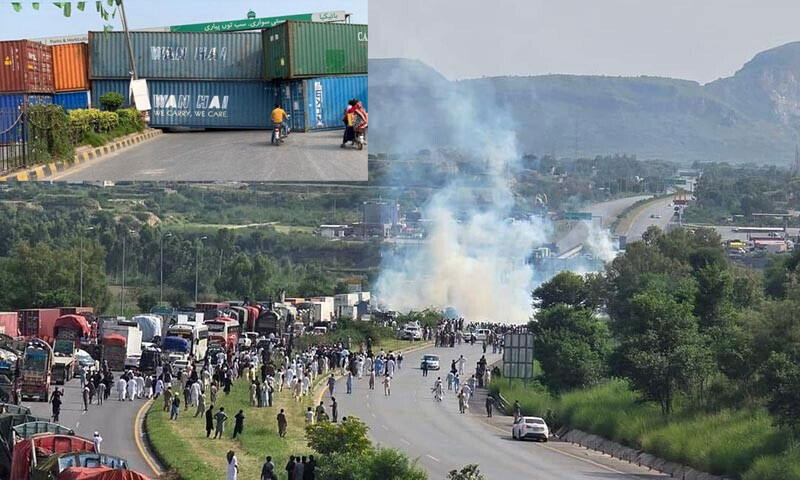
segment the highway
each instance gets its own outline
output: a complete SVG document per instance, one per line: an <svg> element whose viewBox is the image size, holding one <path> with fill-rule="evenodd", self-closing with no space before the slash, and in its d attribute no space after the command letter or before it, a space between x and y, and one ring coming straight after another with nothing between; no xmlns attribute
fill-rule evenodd
<svg viewBox="0 0 800 480"><path fill-rule="evenodd" d="M510 423L498 418L500 426L484 421L483 404L473 404L469 415L458 414L457 401L451 391L440 404L434 400L431 389L437 376L445 377L451 361L463 354L468 360L467 367L472 371L481 354L481 346L474 346L462 345L452 349L431 347L404 355L403 370L398 370L393 380L391 396L386 397L377 381L375 390L369 391L367 377L355 382L353 395L346 395L344 380L338 382L334 394L339 405L339 416L356 415L370 426L370 437L379 444L401 449L428 471L431 480L445 479L449 471L473 463L479 464L481 472L490 480L519 480L660 479L668 477L572 445L552 440L548 443L522 442L511 440ZM429 372L428 377L422 378L419 364L423 353L435 353L440 355L442 370ZM489 350L489 364L500 357ZM330 405L330 398L326 390L324 397L326 408Z"/></svg>
<svg viewBox="0 0 800 480"><path fill-rule="evenodd" d="M100 451L127 459L131 469L155 478L155 474L148 465L139 451L134 440L133 428L138 411L145 404L145 400L119 402L116 398L116 389L114 388L108 400L102 406L90 405L88 411L84 413L79 379L74 378L58 389L64 388L65 394L58 423L71 428L79 435L91 439L94 432L98 431L103 440ZM48 419L52 419L52 405L48 403L24 401L23 405L30 407L33 415Z"/></svg>
<svg viewBox="0 0 800 480"><path fill-rule="evenodd" d="M607 228L616 218L621 212L636 202L643 199L649 198L651 196L637 196L618 199L592 204L580 211L590 212L594 217L602 217L602 225ZM560 251L565 251L578 245L586 240L588 233L588 224L584 221L575 221L571 229L560 237L556 243ZM593 219L592 221L599 225L601 219Z"/></svg>
<svg viewBox="0 0 800 480"><path fill-rule="evenodd" d="M650 226L654 225L665 231L669 223L674 220L674 211L671 205L673 197L667 197L649 205L638 213L638 217L632 222L628 231L624 233L620 232L620 234L627 235L627 241L629 242L641 240L642 235Z"/></svg>
<svg viewBox="0 0 800 480"><path fill-rule="evenodd" d="M47 177L47 181L304 181L367 181L367 149L359 151L352 147L340 149L342 130L308 133L292 133L279 148L270 144L270 131L247 131L167 132L143 143L76 166L56 175Z"/></svg>

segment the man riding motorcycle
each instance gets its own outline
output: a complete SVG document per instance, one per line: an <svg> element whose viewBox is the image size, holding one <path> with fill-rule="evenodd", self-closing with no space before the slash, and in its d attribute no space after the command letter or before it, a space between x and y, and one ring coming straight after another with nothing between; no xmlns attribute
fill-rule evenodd
<svg viewBox="0 0 800 480"><path fill-rule="evenodd" d="M363 135L365 139L368 122L368 116L366 111L363 106L363 104L360 100L356 103L354 112L355 116L354 123L354 128L356 136ZM366 140L362 142L366 145Z"/></svg>
<svg viewBox="0 0 800 480"><path fill-rule="evenodd" d="M281 107L279 103L276 103L274 109L271 114L271 119L275 127L280 125L282 134L285 136L288 131L288 122L287 124L288 116L286 113Z"/></svg>

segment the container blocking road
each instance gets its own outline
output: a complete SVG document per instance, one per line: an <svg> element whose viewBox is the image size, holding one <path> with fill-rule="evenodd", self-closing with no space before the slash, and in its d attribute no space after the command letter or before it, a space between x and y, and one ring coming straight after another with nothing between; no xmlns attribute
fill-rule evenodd
<svg viewBox="0 0 800 480"><path fill-rule="evenodd" d="M269 181L367 181L367 149L359 151L352 147L340 148L343 131L338 130L309 133L292 133L280 147L269 144L271 131L218 131L166 133L139 145L80 165L53 176L47 177L47 181Z"/></svg>

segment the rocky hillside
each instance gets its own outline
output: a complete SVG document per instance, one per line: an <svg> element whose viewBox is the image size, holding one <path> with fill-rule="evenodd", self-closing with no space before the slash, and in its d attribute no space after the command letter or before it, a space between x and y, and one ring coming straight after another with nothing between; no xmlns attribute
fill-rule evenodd
<svg viewBox="0 0 800 480"><path fill-rule="evenodd" d="M670 78L557 75L522 77L496 77L450 82L433 69L419 62L402 59L370 60L370 94L373 152L414 151L425 148L458 145L458 137L448 125L473 119L472 125L480 125L485 116L502 119L502 128L514 128L523 153L572 157L576 150L580 156L629 152L643 158L658 158L688 163L695 161L718 161L787 164L793 161L800 119L800 42L784 45L758 54L732 76L703 85L696 82ZM463 102L470 97L478 107L478 118L464 113Z"/></svg>

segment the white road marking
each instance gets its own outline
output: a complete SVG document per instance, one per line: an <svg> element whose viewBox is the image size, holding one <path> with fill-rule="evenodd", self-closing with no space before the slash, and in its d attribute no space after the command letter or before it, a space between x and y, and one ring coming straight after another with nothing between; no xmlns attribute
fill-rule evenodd
<svg viewBox="0 0 800 480"><path fill-rule="evenodd" d="M373 418L377 418L377 416L372 412L370 412Z"/></svg>
<svg viewBox="0 0 800 480"><path fill-rule="evenodd" d="M409 444L411 443L406 440L402 438L400 439L401 441L402 442L407 445L411 445Z"/></svg>
<svg viewBox="0 0 800 480"><path fill-rule="evenodd" d="M388 428L387 426L382 424L381 427L386 430L388 431L389 430L389 426Z"/></svg>
<svg viewBox="0 0 800 480"><path fill-rule="evenodd" d="M440 460L435 457L434 457L430 455L425 455L429 458L437 462L440 462Z"/></svg>
<svg viewBox="0 0 800 480"><path fill-rule="evenodd" d="M80 422L76 422L76 425L75 427L77 430L80 424Z"/></svg>

